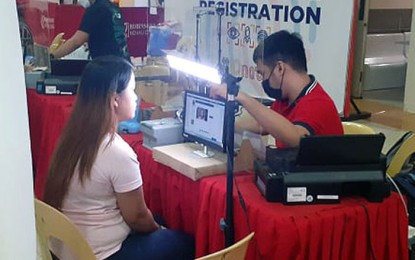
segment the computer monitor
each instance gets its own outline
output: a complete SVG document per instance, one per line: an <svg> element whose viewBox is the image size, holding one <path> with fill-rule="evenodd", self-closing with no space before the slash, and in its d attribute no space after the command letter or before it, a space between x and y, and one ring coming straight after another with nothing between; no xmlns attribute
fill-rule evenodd
<svg viewBox="0 0 415 260"><path fill-rule="evenodd" d="M225 102L222 100L218 100L210 98L203 94L190 91L185 91L184 105L183 134L186 140L200 143L206 146L203 152L195 151L196 153L203 157L208 157L214 155L206 149L209 147L224 152L226 151L225 113Z"/></svg>

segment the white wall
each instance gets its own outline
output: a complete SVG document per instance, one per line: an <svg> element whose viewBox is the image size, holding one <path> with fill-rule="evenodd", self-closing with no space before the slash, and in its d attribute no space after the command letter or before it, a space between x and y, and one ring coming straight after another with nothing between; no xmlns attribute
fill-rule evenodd
<svg viewBox="0 0 415 260"><path fill-rule="evenodd" d="M36 244L33 199L33 184L27 107L21 49L15 0L0 1L0 13L2 18L0 24L1 45L0 50L0 77L1 81L0 88L1 92L0 111L0 173L0 196L1 200L0 223L0 259L5 260L26 259L24 260L36 259Z"/></svg>

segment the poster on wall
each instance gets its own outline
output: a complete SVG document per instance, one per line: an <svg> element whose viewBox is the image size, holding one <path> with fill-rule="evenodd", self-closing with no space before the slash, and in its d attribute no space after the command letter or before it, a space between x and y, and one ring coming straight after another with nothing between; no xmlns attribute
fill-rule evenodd
<svg viewBox="0 0 415 260"><path fill-rule="evenodd" d="M50 1L42 0L19 0L18 5L22 16L18 19L24 20L29 27L33 36L33 41L38 45L44 47L48 47L56 35L61 32L64 32L66 39L73 35L78 28L83 15L86 9L80 5L61 5L58 1L48 0Z"/></svg>
<svg viewBox="0 0 415 260"><path fill-rule="evenodd" d="M154 9L157 11L151 14L148 7L122 7L121 9L124 19L125 33L127 40L128 47L130 55L134 57L143 57L147 55L147 46L149 35L149 30L150 26L154 26L164 21L164 9L160 8Z"/></svg>
<svg viewBox="0 0 415 260"><path fill-rule="evenodd" d="M356 11L357 1L353 0L344 1L304 0L271 0L267 1L253 0L213 1L203 0L170 0L165 2L166 11L165 16L167 20L176 20L182 23L184 35L189 35L195 42L201 61L210 65L225 63L229 65L230 72L236 76L242 76L243 79L240 84L242 90L254 96L265 96L260 83L261 78L256 73L256 68L252 58L252 54L259 41L274 32L281 30L286 30L300 34L304 42L308 64L308 72L314 75L333 99L340 115L347 115L348 105L347 89L351 75L350 58L354 15Z"/></svg>
<svg viewBox="0 0 415 260"><path fill-rule="evenodd" d="M26 22L33 36L33 42L37 45L47 49L56 35L61 32L65 33L64 39L68 39L78 30L84 14L86 10L84 6L85 1L79 1L73 5L71 0L69 4L61 4L56 0L17 0L19 11L19 19ZM142 57L147 55L146 51L149 34L149 27L154 26L164 21L164 8L158 7L153 8L132 6L133 7L120 7L124 19L125 33L130 54L135 57ZM139 4L138 2L133 4Z"/></svg>

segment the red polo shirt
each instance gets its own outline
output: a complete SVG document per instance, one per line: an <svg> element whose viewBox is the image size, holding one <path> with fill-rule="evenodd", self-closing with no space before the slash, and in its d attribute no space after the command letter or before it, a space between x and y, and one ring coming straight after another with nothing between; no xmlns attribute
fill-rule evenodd
<svg viewBox="0 0 415 260"><path fill-rule="evenodd" d="M330 96L326 93L319 83L315 80L314 76L310 75L311 81L303 90L297 98L292 104L288 104L288 100L277 100L272 104L271 109L282 115L295 125L300 125L304 127L309 131L311 135L339 135L343 134L343 130L340 117L333 101ZM285 145L277 139L276 144L277 147L284 147Z"/></svg>

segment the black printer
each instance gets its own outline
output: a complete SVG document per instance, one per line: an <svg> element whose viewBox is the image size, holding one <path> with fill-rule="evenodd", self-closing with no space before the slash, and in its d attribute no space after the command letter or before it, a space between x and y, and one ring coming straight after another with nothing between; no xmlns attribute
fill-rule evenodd
<svg viewBox="0 0 415 260"><path fill-rule="evenodd" d="M335 203L339 201L342 196L363 196L372 202L380 202L390 194L390 188L386 181L386 159L381 153L385 138L383 134L376 134L372 135L351 135L313 136L305 137L300 140L299 148L278 149L274 148L267 148L266 161L257 160L254 162L255 182L258 188L269 202L281 202L285 204L302 204Z"/></svg>
<svg viewBox="0 0 415 260"><path fill-rule="evenodd" d="M75 60L59 59L55 59L50 61L51 67L51 73L45 73L44 78L36 82L36 88L37 92L41 94L52 95L75 95L81 78L82 73L85 67L89 62L89 60Z"/></svg>

